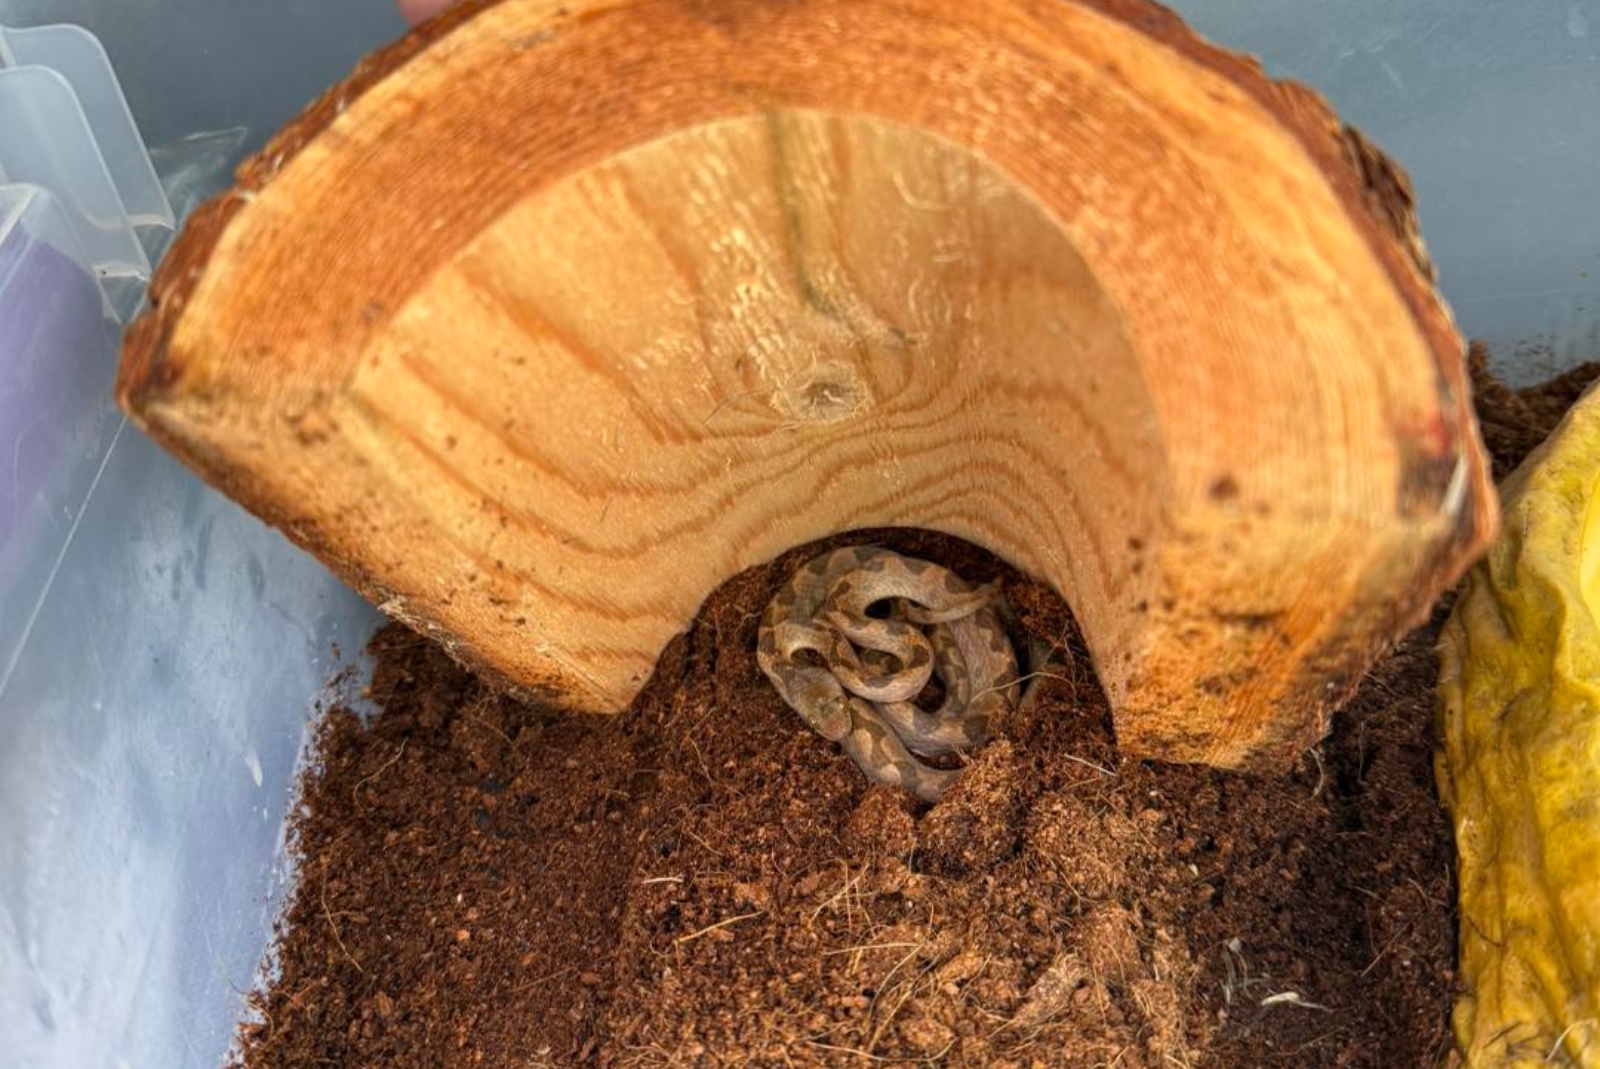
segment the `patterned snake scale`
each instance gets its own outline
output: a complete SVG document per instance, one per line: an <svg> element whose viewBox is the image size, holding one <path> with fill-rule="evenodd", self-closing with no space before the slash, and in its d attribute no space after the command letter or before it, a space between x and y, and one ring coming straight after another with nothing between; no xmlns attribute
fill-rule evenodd
<svg viewBox="0 0 1600 1069"><path fill-rule="evenodd" d="M820 735L839 744L872 781L905 788L925 801L937 801L960 770L936 768L917 759L970 750L987 741L990 724L1016 706L1019 689L1017 659L996 611L1001 599L996 586L975 587L940 566L873 546L851 546L818 556L799 569L766 608L760 623L757 660L781 697ZM936 672L946 693L937 711L923 711L914 700ZM888 617L869 615L871 605L890 601Z"/></svg>

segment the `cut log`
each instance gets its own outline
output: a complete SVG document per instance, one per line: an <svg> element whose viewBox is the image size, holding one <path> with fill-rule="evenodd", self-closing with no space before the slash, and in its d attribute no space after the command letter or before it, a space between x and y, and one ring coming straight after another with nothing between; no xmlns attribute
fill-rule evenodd
<svg viewBox="0 0 1600 1069"><path fill-rule="evenodd" d="M871 526L922 526L977 542L1061 591L1078 616L1131 753L1234 767L1281 767L1318 738L1367 665L1480 553L1495 526L1495 505L1463 374L1463 346L1432 284L1403 175L1304 88L1268 81L1254 63L1203 44L1162 8L1128 0L508 0L465 4L376 56L286 130L185 230L128 342L118 392L131 419L218 486L279 527L381 606L525 690L581 711L622 709L708 593L737 571L822 535Z"/></svg>

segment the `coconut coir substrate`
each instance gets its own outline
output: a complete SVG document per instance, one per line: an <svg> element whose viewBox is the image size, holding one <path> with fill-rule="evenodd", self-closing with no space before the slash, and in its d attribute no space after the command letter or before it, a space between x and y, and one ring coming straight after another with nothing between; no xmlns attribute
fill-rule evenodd
<svg viewBox="0 0 1600 1069"><path fill-rule="evenodd" d="M374 639L376 716L367 724L340 708L323 718L292 839L299 879L276 946L279 971L241 1037L244 1069L727 1066L1254 1067L1432 1069L1448 1046L1454 937L1452 847L1431 780L1435 618L1374 670L1325 743L1287 777L1261 779L1119 759L1105 702L1064 605L969 546L921 532L876 532L891 547L951 565L974 581L1002 576L1028 630L1067 651L1035 705L978 755L947 799L931 809L866 783L845 756L805 728L758 672L752 654L759 609L811 546L729 581L664 653L652 681L629 714L606 720L558 716L499 697L422 639L393 626ZM1534 391L1511 392L1488 377L1480 352L1473 363L1485 435L1501 475L1540 440L1595 372L1591 366Z"/></svg>

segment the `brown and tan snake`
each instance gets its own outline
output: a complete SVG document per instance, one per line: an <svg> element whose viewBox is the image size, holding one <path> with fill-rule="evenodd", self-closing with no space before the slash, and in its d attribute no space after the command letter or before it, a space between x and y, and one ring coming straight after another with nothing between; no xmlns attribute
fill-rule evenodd
<svg viewBox="0 0 1600 1069"><path fill-rule="evenodd" d="M943 567L873 546L851 546L820 555L800 568L767 606L760 623L757 662L783 699L819 734L838 743L872 781L906 788L925 801L937 801L960 770L936 768L917 759L973 749L987 740L991 723L1016 705L1019 687L1016 657L996 610L1000 597L995 587L975 587ZM944 701L936 711L923 711L914 700L936 672L945 689ZM868 614L873 604L890 602L887 617Z"/></svg>

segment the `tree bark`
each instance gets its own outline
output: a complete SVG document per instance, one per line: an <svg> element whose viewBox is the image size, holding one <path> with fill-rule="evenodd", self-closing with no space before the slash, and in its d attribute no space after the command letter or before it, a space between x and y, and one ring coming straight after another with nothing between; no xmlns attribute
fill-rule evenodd
<svg viewBox="0 0 1600 1069"><path fill-rule="evenodd" d="M1463 345L1433 287L1403 174L1304 87L1268 81L1253 62L1204 44L1164 9L1131 0L577 0L507 0L453 9L367 62L242 169L236 189L200 211L164 265L126 348L118 395L133 421L382 606L518 687L579 710L618 710L639 690L662 647L722 579L795 545L853 527L920 525L977 542L1063 592L1079 618L1131 753L1234 767L1280 767L1317 740L1372 658L1424 613L1491 537L1497 513L1463 371Z"/></svg>

